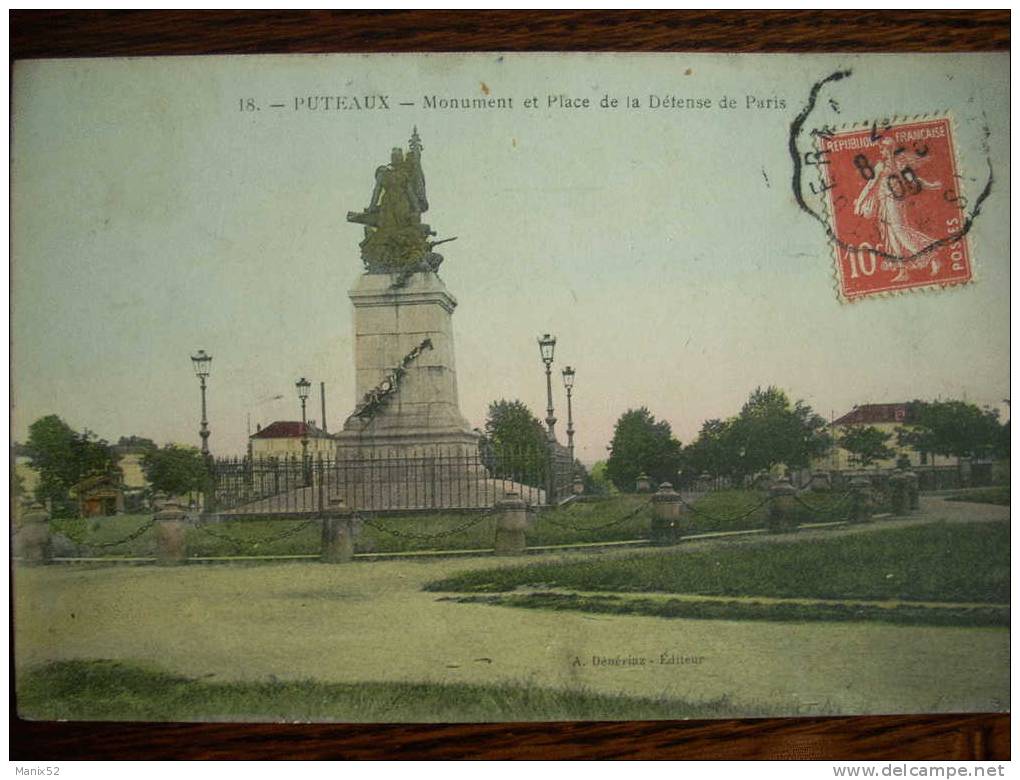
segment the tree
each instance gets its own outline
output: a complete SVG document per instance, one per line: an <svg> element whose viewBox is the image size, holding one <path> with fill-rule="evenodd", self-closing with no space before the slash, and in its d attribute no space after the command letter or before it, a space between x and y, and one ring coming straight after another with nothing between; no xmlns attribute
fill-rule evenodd
<svg viewBox="0 0 1020 780"><path fill-rule="evenodd" d="M616 492L616 488L612 483L607 474L607 461L601 460L593 464L588 478L591 484L591 492L597 495L604 495ZM586 491L589 490L586 483Z"/></svg>
<svg viewBox="0 0 1020 780"><path fill-rule="evenodd" d="M786 393L773 385L763 390L760 386L753 391L737 417L731 421L728 432L729 444L728 452L736 459L731 465L733 472L742 476L757 474L779 464L794 468L806 468L813 459L825 453L832 441L827 433L825 420L800 399L791 405Z"/></svg>
<svg viewBox="0 0 1020 780"><path fill-rule="evenodd" d="M69 494L70 488L85 478L94 475L114 475L118 473L116 456L105 440L99 439L88 430L78 433L56 415L49 415L35 421L29 428L29 436L25 446L31 467L39 473L39 483L35 491L37 499L42 502L50 500L54 517L66 517L75 515L76 507Z"/></svg>
<svg viewBox="0 0 1020 780"><path fill-rule="evenodd" d="M732 420L711 419L704 422L696 440L685 448L683 454L683 462L685 482L706 473L713 476L733 476L739 463L739 449L732 432Z"/></svg>
<svg viewBox="0 0 1020 780"><path fill-rule="evenodd" d="M838 442L841 448L851 453L861 466L866 467L877 461L893 457L895 451L886 444L894 435L890 432L884 432L873 426L850 425L844 427Z"/></svg>
<svg viewBox="0 0 1020 780"><path fill-rule="evenodd" d="M161 448L150 449L142 456L141 465L146 477L154 490L164 492L170 495L180 495L203 489L208 476L207 465L199 450L194 447L170 443Z"/></svg>
<svg viewBox="0 0 1020 780"><path fill-rule="evenodd" d="M613 438L610 447L611 453L606 466L606 475L619 490L627 492L634 490L637 476L643 472L653 479L655 483L668 482L675 483L681 462L682 444L673 437L671 427L667 421L657 421L645 406L638 409L631 409L622 414L615 426Z"/></svg>
<svg viewBox="0 0 1020 780"><path fill-rule="evenodd" d="M485 425L485 437L492 446L500 448L533 449L547 450L547 440L546 428L524 403L518 400L511 401L500 400L490 404Z"/></svg>
<svg viewBox="0 0 1020 780"><path fill-rule="evenodd" d="M908 405L908 424L896 430L900 446L909 446L921 452L960 457L977 457L991 455L1002 450L1002 428L995 410L980 408L967 402L954 400L929 402L915 400Z"/></svg>
<svg viewBox="0 0 1020 780"><path fill-rule="evenodd" d="M524 403L518 400L509 401L503 399L490 403L482 445L483 461L495 477L504 477L535 485L543 485L545 471L549 460L548 440L546 430L538 419Z"/></svg>
<svg viewBox="0 0 1020 780"><path fill-rule="evenodd" d="M155 449L157 446L153 440L145 437L133 435L128 437L123 436L118 439L117 444L118 447L140 448L146 450Z"/></svg>
<svg viewBox="0 0 1020 780"><path fill-rule="evenodd" d="M825 420L801 400L793 404L781 389L771 386L764 389L760 387L751 393L738 415L725 420L714 419L704 422L698 438L684 450L685 474L695 475L706 472L714 476L726 476L739 479L765 471L780 463L798 469L808 466L812 459L824 454L830 443Z"/></svg>

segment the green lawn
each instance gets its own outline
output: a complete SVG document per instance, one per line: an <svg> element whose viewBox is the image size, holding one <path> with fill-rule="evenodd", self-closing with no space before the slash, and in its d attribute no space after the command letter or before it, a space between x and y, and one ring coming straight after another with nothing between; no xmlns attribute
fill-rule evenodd
<svg viewBox="0 0 1020 780"><path fill-rule="evenodd" d="M428 584L430 591L487 593L508 592L521 587L552 587L583 591L655 592L734 596L759 596L843 599L1008 603L1009 599L1009 527L1007 522L965 524L942 523L814 540L775 540L767 543L724 546L696 552L674 549L658 553L570 562L544 563L470 571Z"/></svg>
<svg viewBox="0 0 1020 780"><path fill-rule="evenodd" d="M90 548L82 554L100 556L147 557L155 553L155 530L150 527L136 538L121 544L114 544L128 537L151 523L152 514L139 514L92 518L56 519L51 522L51 532L55 538L54 555L77 554L75 550L67 545L83 543Z"/></svg>
<svg viewBox="0 0 1020 780"><path fill-rule="evenodd" d="M767 504L763 503L768 495L766 491L750 490L730 490L726 489L711 492L703 496L689 506L683 507L690 534L715 531L742 530L765 527Z"/></svg>
<svg viewBox="0 0 1020 780"><path fill-rule="evenodd" d="M646 539L649 534L652 510L649 495L620 494L594 500L576 502L557 509L539 511L527 536L528 546L556 545L584 542L604 542Z"/></svg>
<svg viewBox="0 0 1020 780"><path fill-rule="evenodd" d="M188 552L190 556L215 556L268 554L279 555L315 553L319 550L320 531L317 523L308 524L302 521L280 520L259 520L190 527L187 532ZM54 552L55 556L116 557L153 557L156 549L155 531L151 526L139 535L135 533L151 523L152 515L121 515L110 517L53 521L52 533L64 535L73 543L70 548L67 542L57 537Z"/></svg>
<svg viewBox="0 0 1020 780"><path fill-rule="evenodd" d="M673 699L631 698L579 690L558 690L527 684L488 685L391 682L343 684L311 681L221 682L175 676L155 668L108 660L57 662L31 670L20 678L17 688L17 710L23 718L44 720L127 720L168 721L183 720L405 722L515 721L532 720L605 720L711 718L730 714L735 707L726 700L696 703ZM740 709L748 715L771 713L749 711Z"/></svg>
<svg viewBox="0 0 1020 780"><path fill-rule="evenodd" d="M1010 486L996 486L992 487L973 489L950 495L945 497L946 501L962 502L985 503L1004 506L1010 506Z"/></svg>

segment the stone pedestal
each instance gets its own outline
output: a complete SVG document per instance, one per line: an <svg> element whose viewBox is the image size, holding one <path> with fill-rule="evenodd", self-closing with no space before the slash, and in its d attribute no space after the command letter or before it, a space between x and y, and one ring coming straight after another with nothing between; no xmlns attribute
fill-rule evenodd
<svg viewBox="0 0 1020 780"><path fill-rule="evenodd" d="M652 498L653 510L650 532L650 539L653 545L665 545L674 544L684 531L681 520L681 497L673 488L672 484L663 481Z"/></svg>
<svg viewBox="0 0 1020 780"><path fill-rule="evenodd" d="M385 393L374 414L348 416L338 437L339 457L416 457L439 450L448 456L476 455L478 437L460 412L455 369L452 315L457 303L435 272L418 272L403 280L396 274L363 274L348 295L354 307L354 335L355 389L358 408L370 395L393 385L393 392ZM418 348L420 354L403 366L405 358Z"/></svg>
<svg viewBox="0 0 1020 780"><path fill-rule="evenodd" d="M329 516L322 519L322 534L321 561L325 563L345 563L353 560L357 530L357 520L341 502L333 502Z"/></svg>
<svg viewBox="0 0 1020 780"><path fill-rule="evenodd" d="M856 477L850 481L851 502L849 522L854 523L865 523L871 521L872 507L871 484L869 480L863 477Z"/></svg>
<svg viewBox="0 0 1020 780"><path fill-rule="evenodd" d="M810 489L814 492L823 492L831 490L832 484L830 473L824 470L820 470L811 473Z"/></svg>
<svg viewBox="0 0 1020 780"><path fill-rule="evenodd" d="M156 556L158 565L176 565L185 563L187 556L186 536L187 532L187 515L181 505L175 502L169 501L163 504L154 516L155 522Z"/></svg>
<svg viewBox="0 0 1020 780"><path fill-rule="evenodd" d="M906 515L909 509L908 478L903 471L897 471L892 474L889 479L889 483L891 496L892 514L896 516Z"/></svg>
<svg viewBox="0 0 1020 780"><path fill-rule="evenodd" d="M793 531L797 529L798 524L795 515L796 490L791 483L788 477L783 477L771 486L769 490L769 501L767 517L768 531L775 533Z"/></svg>
<svg viewBox="0 0 1020 780"><path fill-rule="evenodd" d="M530 504L545 504L545 490L492 476L484 465L478 446L480 438L460 412L456 377L452 315L457 303L434 271L422 271L406 276L382 273L364 273L349 294L354 310L354 348L356 407L337 435L335 475L339 481L329 497L342 499L351 510L380 511L399 509L481 508L494 505L511 486Z"/></svg>
<svg viewBox="0 0 1020 780"><path fill-rule="evenodd" d="M910 511L917 511L920 509L919 502L919 479L918 474L911 470L907 470L904 474L906 487L908 507Z"/></svg>
<svg viewBox="0 0 1020 780"><path fill-rule="evenodd" d="M526 532L529 524L526 504L518 493L514 491L508 491L496 505L498 512L496 520L496 525L494 545L496 554L501 555L521 553L526 549Z"/></svg>
<svg viewBox="0 0 1020 780"><path fill-rule="evenodd" d="M14 537L14 556L24 562L35 564L44 564L49 563L52 555L50 524L50 516L45 507L36 501L24 511Z"/></svg>

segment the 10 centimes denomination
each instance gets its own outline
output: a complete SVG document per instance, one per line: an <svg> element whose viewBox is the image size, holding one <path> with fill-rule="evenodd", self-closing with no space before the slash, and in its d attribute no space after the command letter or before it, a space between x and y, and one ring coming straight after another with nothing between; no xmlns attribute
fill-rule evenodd
<svg viewBox="0 0 1020 780"><path fill-rule="evenodd" d="M967 198L963 193L950 116L937 116L877 122L836 130L829 128L814 133L820 184L818 189L829 224L839 294L842 300L853 301L876 295L965 284L972 280L972 258L967 233Z"/></svg>

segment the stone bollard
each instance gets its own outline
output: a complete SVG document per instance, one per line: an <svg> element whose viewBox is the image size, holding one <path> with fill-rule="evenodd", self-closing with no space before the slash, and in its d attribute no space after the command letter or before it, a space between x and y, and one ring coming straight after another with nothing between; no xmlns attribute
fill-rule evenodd
<svg viewBox="0 0 1020 780"><path fill-rule="evenodd" d="M895 516L902 516L907 514L909 504L908 489L907 483L908 478L903 470L898 470L890 476L889 481L891 495L892 513Z"/></svg>
<svg viewBox="0 0 1020 780"><path fill-rule="evenodd" d="M320 560L325 563L344 563L352 561L354 556L354 545L357 532L357 520L341 499L330 499L328 514L322 519L322 538Z"/></svg>
<svg viewBox="0 0 1020 780"><path fill-rule="evenodd" d="M829 472L824 470L820 470L812 473L810 487L813 492L830 491L832 486Z"/></svg>
<svg viewBox="0 0 1020 780"><path fill-rule="evenodd" d="M849 523L865 523L871 521L872 507L870 492L871 484L866 478L859 476L852 479L849 486L851 494L851 511L849 519Z"/></svg>
<svg viewBox="0 0 1020 780"><path fill-rule="evenodd" d="M187 528L187 515L185 509L176 501L172 500L160 501L160 507L154 516L155 526L156 554L157 563L161 565L178 565L186 562L187 552L186 536Z"/></svg>
<svg viewBox="0 0 1020 780"><path fill-rule="evenodd" d="M642 471L636 478L636 491L640 493L646 493L652 490L651 478Z"/></svg>
<svg viewBox="0 0 1020 780"><path fill-rule="evenodd" d="M771 485L769 489L769 502L767 515L768 519L768 530L773 533L777 533L796 530L798 524L794 516L796 491L788 476L784 476Z"/></svg>
<svg viewBox="0 0 1020 780"><path fill-rule="evenodd" d="M904 471L908 507L910 511L917 511L920 509L919 504L919 478L917 473L910 469Z"/></svg>
<svg viewBox="0 0 1020 780"><path fill-rule="evenodd" d="M653 510L650 532L650 539L653 545L667 545L674 544L682 534L682 530L681 497L669 482L664 482L659 485L658 491L652 496Z"/></svg>
<svg viewBox="0 0 1020 780"><path fill-rule="evenodd" d="M20 524L15 533L15 544L14 555L23 562L34 564L46 564L50 562L52 555L50 524L50 515L44 506L38 502L33 502L22 514Z"/></svg>
<svg viewBox="0 0 1020 780"><path fill-rule="evenodd" d="M521 498L519 491L507 489L503 494L503 498L496 502L496 539L494 545L497 556L506 556L519 555L527 549L527 529L530 524L527 514L527 503Z"/></svg>
<svg viewBox="0 0 1020 780"><path fill-rule="evenodd" d="M496 503L495 507L497 511L494 548L497 555L520 554L526 549L526 532L529 525L527 507L526 503L517 491L506 490L503 498Z"/></svg>

